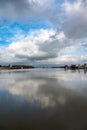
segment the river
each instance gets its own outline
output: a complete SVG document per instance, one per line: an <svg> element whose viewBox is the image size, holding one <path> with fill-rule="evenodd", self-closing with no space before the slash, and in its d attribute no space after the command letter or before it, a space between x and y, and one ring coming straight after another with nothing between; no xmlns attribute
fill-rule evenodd
<svg viewBox="0 0 87 130"><path fill-rule="evenodd" d="M83 70L79 71L78 70L74 71L69 70L65 71L64 69L29 69L25 70L4 70L0 71L0 130L87 130L87 75L86 71Z"/></svg>

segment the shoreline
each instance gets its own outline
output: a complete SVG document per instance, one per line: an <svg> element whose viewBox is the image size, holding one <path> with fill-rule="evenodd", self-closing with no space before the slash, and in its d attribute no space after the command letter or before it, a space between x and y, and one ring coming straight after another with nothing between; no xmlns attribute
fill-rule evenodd
<svg viewBox="0 0 87 130"><path fill-rule="evenodd" d="M18 70L21 69L19 70L28 69L35 69L33 68L10 68L0 67L0 70Z"/></svg>
<svg viewBox="0 0 87 130"><path fill-rule="evenodd" d="M78 64L79 65L71 64L73 65L68 66L70 65L65 65L61 66L63 65L59 66L47 66L37 67L30 65L15 65L1 66L0 64L0 70L11 70L24 69L33 69L37 68L46 69L51 69L49 68L54 69L59 68L67 70L79 70L84 69L82 70L87 70L87 64L82 65Z"/></svg>
<svg viewBox="0 0 87 130"><path fill-rule="evenodd" d="M67 70L87 70L87 68L81 68L83 67L79 68L71 68L59 67L35 67L31 68L27 67L26 68L20 67L22 68L18 68L14 67L16 68L4 67L0 67L0 71L3 70L19 70L32 69L36 69L36 68L40 69L38 68L43 69L58 69L56 68Z"/></svg>

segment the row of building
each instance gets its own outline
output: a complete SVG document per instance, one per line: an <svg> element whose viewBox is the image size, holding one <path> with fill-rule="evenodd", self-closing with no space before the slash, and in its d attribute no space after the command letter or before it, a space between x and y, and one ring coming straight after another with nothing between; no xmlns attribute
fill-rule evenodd
<svg viewBox="0 0 87 130"><path fill-rule="evenodd" d="M74 64L70 66L66 65L63 67L66 69L87 69L87 64L81 65L80 64L76 65L74 65Z"/></svg>

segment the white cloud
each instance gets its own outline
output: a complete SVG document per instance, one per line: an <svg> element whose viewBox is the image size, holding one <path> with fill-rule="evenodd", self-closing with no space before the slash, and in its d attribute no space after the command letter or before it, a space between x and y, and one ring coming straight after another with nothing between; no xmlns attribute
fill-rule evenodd
<svg viewBox="0 0 87 130"><path fill-rule="evenodd" d="M62 6L64 7L67 13L71 15L72 14L76 12L79 12L81 5L82 4L80 0L79 1L77 0L76 1L72 3L68 1L65 2L65 4L64 2Z"/></svg>
<svg viewBox="0 0 87 130"><path fill-rule="evenodd" d="M16 35L11 39L12 43L7 47L6 46L0 54L1 59L1 61L14 62L25 62L23 61L32 62L49 62L54 63L63 62L61 63L68 61L68 62L73 61L71 62L82 61L86 61L85 57L86 53L84 53L84 58L82 58L83 52L83 51L78 55L79 50L78 49L76 55L73 56L73 54L74 50L70 52L71 54L67 54L61 55L60 50L66 51L63 49L69 46L74 46L74 48L77 48L77 46L80 46L81 41L85 40L85 47L84 45L85 49L87 45L87 13L86 15L87 9L87 1L85 0L76 0L72 1L70 0L64 1L60 4L54 0L1 0L0 3L0 17L2 17L13 20L14 21L20 19L25 20L31 18L40 18L49 22L53 25L53 29L45 29L35 30L28 33L26 37L23 33L23 32L16 33ZM6 53L7 57L5 55ZM79 56L80 58L77 57Z"/></svg>
<svg viewBox="0 0 87 130"><path fill-rule="evenodd" d="M40 29L38 30L30 31L27 35L23 34L22 35L18 34L16 37L12 38L13 42L6 47L3 47L3 48L0 54L0 60L3 64L4 61L6 61L6 63L15 63L32 64L44 64L42 63L51 64L70 63L76 63L80 61L81 62L86 62L86 53L87 55L86 47L84 50L84 45L83 47L80 43L80 40L78 40L78 44L75 45L74 40L68 39L63 32L58 33L55 29Z"/></svg>
<svg viewBox="0 0 87 130"><path fill-rule="evenodd" d="M8 54L7 56L11 58L10 60L11 60L10 62L16 61L14 62L22 61L20 62L26 61L27 63L31 61L32 62L45 61L49 60L47 59L52 59L57 57L59 52L61 49L62 48L66 47L67 46L66 41L67 43L67 38L65 36L63 32L61 32L58 34L56 30L52 29L39 29L41 30L32 31L26 36L22 37L22 39L20 38L22 36L20 34L20 37L18 36L18 40L15 40L15 42L12 42L8 47L7 46L5 50Z"/></svg>

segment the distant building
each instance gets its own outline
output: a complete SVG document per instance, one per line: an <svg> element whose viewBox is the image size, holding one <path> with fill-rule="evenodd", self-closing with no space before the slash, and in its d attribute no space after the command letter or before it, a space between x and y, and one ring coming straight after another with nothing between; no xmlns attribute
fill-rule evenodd
<svg viewBox="0 0 87 130"><path fill-rule="evenodd" d="M9 64L7 67L12 68L13 66Z"/></svg>
<svg viewBox="0 0 87 130"><path fill-rule="evenodd" d="M64 68L67 69L70 67L67 65L65 65Z"/></svg>
<svg viewBox="0 0 87 130"><path fill-rule="evenodd" d="M79 63L78 65L78 69L82 68L81 67Z"/></svg>
<svg viewBox="0 0 87 130"><path fill-rule="evenodd" d="M84 69L87 69L87 64L84 64Z"/></svg>
<svg viewBox="0 0 87 130"><path fill-rule="evenodd" d="M77 68L76 65L71 65L70 68L71 69L73 70Z"/></svg>

